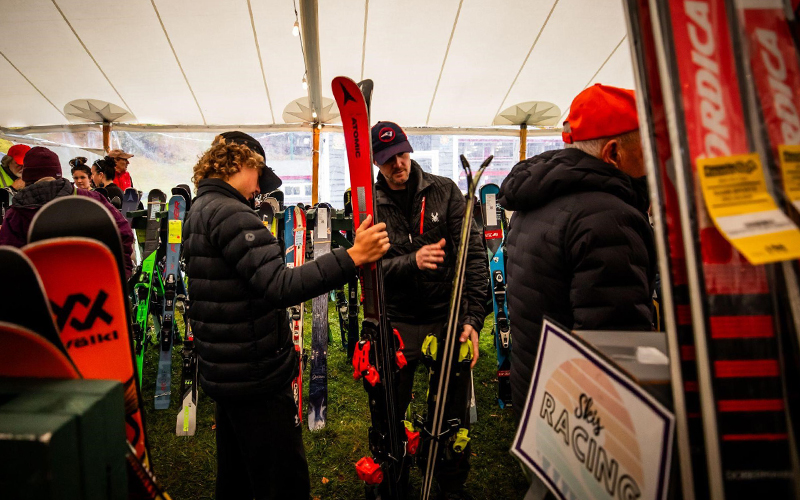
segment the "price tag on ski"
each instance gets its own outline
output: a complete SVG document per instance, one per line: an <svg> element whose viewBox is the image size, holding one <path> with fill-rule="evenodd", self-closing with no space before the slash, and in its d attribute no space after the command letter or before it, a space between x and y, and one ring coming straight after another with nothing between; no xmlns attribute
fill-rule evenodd
<svg viewBox="0 0 800 500"><path fill-rule="evenodd" d="M797 210L800 211L800 145L779 145L779 162L782 174L783 184L784 190L788 201L792 203Z"/></svg>
<svg viewBox="0 0 800 500"><path fill-rule="evenodd" d="M754 265L800 258L800 230L779 208L767 189L761 162L756 153L723 157L697 159L697 170L704 198L709 214L722 235Z"/></svg>
<svg viewBox="0 0 800 500"><path fill-rule="evenodd" d="M653 500L666 498L675 417L629 376L574 335L545 320L531 383L520 425L511 450L526 466L533 470L559 499L600 499L635 498Z"/></svg>
<svg viewBox="0 0 800 500"><path fill-rule="evenodd" d="M173 244L177 244L182 243L182 220L168 220L168 243Z"/></svg>

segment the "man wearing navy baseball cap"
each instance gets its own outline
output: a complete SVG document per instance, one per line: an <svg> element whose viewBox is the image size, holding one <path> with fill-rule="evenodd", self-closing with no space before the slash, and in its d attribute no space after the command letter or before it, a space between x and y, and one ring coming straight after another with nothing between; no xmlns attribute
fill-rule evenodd
<svg viewBox="0 0 800 500"><path fill-rule="evenodd" d="M378 219L386 223L391 246L383 260L386 306L391 325L401 334L408 365L399 372L398 393L398 412L404 414L411 399L415 370L425 355L422 349L428 336L433 335L442 343L449 312L449 303L455 272L455 260L466 203L465 197L452 179L425 172L409 155L414 151L406 134L396 123L385 121L372 126L373 160L380 170L376 184ZM471 342L471 362L461 365L466 374L452 378L444 420L458 419L460 428L469 430L469 404L471 393L471 379L469 372L478 358L478 334L483 324L488 291L488 268L478 226L473 222L470 234L462 315L460 319L460 342ZM453 499L468 498L464 488L469 468L470 446L460 453L454 453L450 446L435 470L441 498Z"/></svg>

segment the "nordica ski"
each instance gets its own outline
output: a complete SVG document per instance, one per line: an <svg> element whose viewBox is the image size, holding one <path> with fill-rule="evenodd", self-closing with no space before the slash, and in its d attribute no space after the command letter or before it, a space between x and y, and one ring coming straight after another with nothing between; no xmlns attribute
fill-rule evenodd
<svg viewBox="0 0 800 500"><path fill-rule="evenodd" d="M490 288L493 303L495 344L497 356L498 401L501 408L511 404L510 369L510 359L511 339L507 303L505 299L506 292L505 280L504 227L501 207L497 203L499 188L496 184L486 184L480 190L480 196L485 240L489 262L490 280Z"/></svg>
<svg viewBox="0 0 800 500"><path fill-rule="evenodd" d="M146 238L142 258L142 263L134 286L135 312L134 337L134 346L136 357L138 378L141 386L144 353L146 341L148 317L150 316L150 306L152 299L151 292L155 282L154 275L156 271L156 256L159 245L159 234L160 228L159 213L163 212L166 196L162 191L155 189L148 193Z"/></svg>
<svg viewBox="0 0 800 500"><path fill-rule="evenodd" d="M655 240L659 258L659 273L661 278L660 313L664 323L668 342L673 407L676 421L676 444L683 499L708 498L708 485L693 334L692 319L685 250L683 242L683 231L670 143L670 134L666 119L649 0L626 0L626 13L633 57L641 138L647 172Z"/></svg>
<svg viewBox="0 0 800 500"><path fill-rule="evenodd" d="M475 194L481 176L494 157L490 155L481 165L474 176L466 158L461 154L461 161L465 172L468 185L467 204L462 224L456 260L456 272L451 295L447 328L443 337L432 334L427 337L423 346L423 352L434 361L430 368L430 384L436 387L436 391L429 391L428 400L428 411L425 428L426 434L429 438L421 498L427 500L431 494L435 468L441 458L440 448L448 447L455 453L464 453L469 440L467 428L462 427L463 422L448 421L445 428L444 413L448 398L451 378L468 376L464 371L471 373L472 346L469 340L459 345L457 341L459 337L459 321L462 303L461 299L465 277L469 237L472 224Z"/></svg>
<svg viewBox="0 0 800 500"><path fill-rule="evenodd" d="M193 436L196 431L196 417L198 394L197 380L198 374L197 356L194 348L193 335L188 317L188 299L184 296L177 296L176 301L176 308L183 318L185 329L182 357L182 383L181 387L182 407L178 414L176 425L176 436Z"/></svg>
<svg viewBox="0 0 800 500"><path fill-rule="evenodd" d="M369 441L372 457L363 457L356 465L359 478L365 481L367 498L380 498L384 500L405 499L405 486L401 478L406 459L415 454L419 441L419 433L403 427L401 411L395 401L397 371L406 364L399 335L391 329L385 309L382 267L379 261L360 268L364 298L364 318L361 330L361 340L356 344L353 360L355 379L362 378L368 395L371 418ZM353 198L353 226L358 227L369 215L375 224L376 208L374 194L369 114L364 96L355 82L345 77L336 77L332 83L332 90L341 114L347 152Z"/></svg>
<svg viewBox="0 0 800 500"><path fill-rule="evenodd" d="M287 268L293 268L301 265L305 262L306 224L306 212L295 206L288 206L284 212L285 221L285 233L284 237L285 247L285 260ZM303 410L302 401L303 374L305 362L305 357L303 343L303 327L304 303L288 308L291 333L299 361L299 373L291 385L298 410L297 423L301 422Z"/></svg>
<svg viewBox="0 0 800 500"><path fill-rule="evenodd" d="M328 293L315 297L312 301L312 334L310 368L309 391L308 425L310 430L318 430L326 426L328 393L327 374L327 358L329 329L328 318ZM331 232L330 221L331 207L326 204L319 204L316 210L316 223L312 232L314 260L330 252L331 246Z"/></svg>
<svg viewBox="0 0 800 500"><path fill-rule="evenodd" d="M359 283L358 277L354 277L348 282L347 315L348 324L347 329L347 359L350 364L353 358L355 347L359 340L359 331L358 318L360 306L360 296L358 291ZM344 215L353 218L352 199L351 187L344 192ZM345 236L349 241L353 242L354 234L352 230L347 230Z"/></svg>
<svg viewBox="0 0 800 500"><path fill-rule="evenodd" d="M156 383L154 408L159 409L169 409L171 390L172 358L173 335L175 327L174 320L175 299L178 287L178 282L181 278L180 267L180 258L182 231L182 224L185 217L186 202L184 196L177 194L171 197L168 204L168 232L166 244L166 257L164 273L164 293L160 343L159 362Z"/></svg>
<svg viewBox="0 0 800 500"><path fill-rule="evenodd" d="M752 265L722 235L711 219L699 181L710 173L722 174L725 164L715 165L703 159L733 162L730 156L750 153L756 145L747 127L755 118L742 101L742 77L734 49L742 47L730 25L736 21L732 2L722 0L686 1L673 0L651 3L665 105L672 144L683 230L694 333L694 355L696 359L711 499L754 497L791 498L797 494L786 410L778 341L789 321L776 306L775 266ZM763 226L763 219L748 225L742 220L732 221L727 230L742 231L742 236Z"/></svg>

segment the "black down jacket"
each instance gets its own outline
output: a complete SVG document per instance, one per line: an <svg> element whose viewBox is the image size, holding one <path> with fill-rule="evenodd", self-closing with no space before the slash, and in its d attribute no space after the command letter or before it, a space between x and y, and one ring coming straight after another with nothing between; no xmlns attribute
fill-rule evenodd
<svg viewBox="0 0 800 500"><path fill-rule="evenodd" d="M412 197L410 221L401 210L384 192L389 189L382 174L377 174L376 193L378 221L386 223L391 245L383 260L383 267L387 310L390 320L413 324L424 324L447 319L455 272L456 246L459 240L466 204L465 197L451 179L424 172L412 159L410 176L407 185ZM483 326L488 290L488 263L477 224L471 219L472 224L469 242L460 324L469 324L479 332ZM423 246L437 242L446 239L444 262L434 270L420 270L416 264L416 251ZM425 209L422 215L423 199ZM422 216L425 221L420 225Z"/></svg>
<svg viewBox="0 0 800 500"><path fill-rule="evenodd" d="M517 164L502 184L498 201L504 208L515 211L506 239L508 302L513 341L511 369L512 399L515 407L520 409L528 392L544 315L568 328L587 330L651 330L653 321L652 298L657 260L653 237L647 214L649 204L645 179L634 179L612 166L577 149L565 149L547 152Z"/></svg>
<svg viewBox="0 0 800 500"><path fill-rule="evenodd" d="M344 249L339 249L295 269L286 269L280 244L264 226L258 216L248 205L244 197L223 180L206 178L199 183L197 194L184 225L183 243L192 302L189 315L198 357L200 383L206 393L215 400L228 400L275 392L288 386L297 373L299 363L292 341L286 308L298 304L342 285L356 273L355 264Z"/></svg>

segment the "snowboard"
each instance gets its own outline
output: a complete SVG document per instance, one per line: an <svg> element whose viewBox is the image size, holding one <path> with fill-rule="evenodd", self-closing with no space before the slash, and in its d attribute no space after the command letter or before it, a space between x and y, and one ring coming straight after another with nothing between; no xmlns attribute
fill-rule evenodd
<svg viewBox="0 0 800 500"><path fill-rule="evenodd" d="M168 205L168 231L166 245L166 257L164 275L164 291L162 319L160 335L160 344L159 359L154 400L154 407L158 410L169 408L171 391L172 357L173 336L176 332L174 321L175 299L181 278L180 267L180 261L182 237L182 226L186 211L186 204L185 195L175 194L170 199Z"/></svg>
<svg viewBox="0 0 800 500"><path fill-rule="evenodd" d="M128 188L123 192L123 197L121 211L122 215L126 218L129 224L132 224L132 218L129 213L137 210L140 201L140 197L139 193L136 189L132 188Z"/></svg>
<svg viewBox="0 0 800 500"><path fill-rule="evenodd" d="M309 386L308 426L311 431L322 429L326 425L328 393L327 374L327 359L329 327L328 322L328 292L312 299L312 335L310 365ZM326 204L319 204L316 210L316 222L312 232L314 261L331 251L331 229L330 224L331 206Z"/></svg>
<svg viewBox="0 0 800 500"><path fill-rule="evenodd" d="M351 279L347 285L348 292L347 299L347 325L347 358L349 363L352 363L355 347L359 340L359 327L358 320L360 305L360 297L358 289L359 285L359 280L357 276ZM346 217L353 218L351 187L344 192L344 213ZM354 242L354 230L347 230L345 236L350 242Z"/></svg>
<svg viewBox="0 0 800 500"><path fill-rule="evenodd" d="M161 190L153 189L148 194L146 236L138 278L134 284L135 314L134 338L138 377L141 386L144 354L147 341L147 334L148 318L151 312L151 303L153 299L153 287L157 286L158 279L155 275L157 272L156 261L159 244L160 223L159 215L163 210L167 197Z"/></svg>
<svg viewBox="0 0 800 500"><path fill-rule="evenodd" d="M399 335L391 329L385 309L382 266L379 261L359 269L364 297L364 318L361 328L361 340L356 344L353 358L354 378L363 378L363 384L368 396L371 420L369 443L372 456L362 458L356 465L357 475L364 481L368 498L399 499L406 497L406 484L401 478L405 460L412 455L418 441L418 433L405 427L396 402L396 372L407 363L398 344ZM374 196L373 172L368 105L357 84L347 77L335 77L332 83L332 90L342 118L351 182L354 231L370 214L374 225L377 212ZM370 90L372 84L365 84Z"/></svg>
<svg viewBox="0 0 800 500"><path fill-rule="evenodd" d="M775 280L780 278L774 265L752 265L724 238L710 218L698 178L702 159L749 153L758 147L758 138L748 126L756 123L754 103L748 101L741 60L736 60L742 48L733 2L721 0L687 2L671 1L653 5L654 42L658 59L667 121L672 142L674 168L681 219L690 301L688 310L694 331L694 346L681 346L681 356L695 360L706 461L708 492L698 491L698 498L749 498L756 495L785 499L797 495L788 420L786 412L782 365L780 361L780 339L791 322L783 309L775 306L782 300ZM676 240L670 235L670 247Z"/></svg>
<svg viewBox="0 0 800 500"><path fill-rule="evenodd" d="M184 319L185 332L182 355L182 381L181 385L182 407L177 417L176 436L193 436L196 431L196 416L198 396L198 366L196 353L194 347L193 335L188 317L188 305L186 297L179 297L175 304Z"/></svg>
<svg viewBox="0 0 800 500"><path fill-rule="evenodd" d="M426 443L427 455L424 461L425 471L422 488L421 499L426 500L430 498L436 466L443 456L451 452L456 454L468 452L466 445L468 441L468 429L461 426L461 422L445 421L445 414L448 398L452 399L454 407L461 407L460 394L450 394L450 381L455 377L466 377L465 371L472 375L470 364L472 358L471 341L459 343L459 320L461 316L462 295L465 279L469 238L472 225L476 189L482 175L494 157L490 155L480 166L474 175L466 158L461 154L461 160L466 176L468 188L466 207L461 226L461 231L456 258L456 271L450 301L447 327L442 337L438 338L435 333L427 337L422 350L435 361L429 367L429 381L428 406L425 422L425 434L433 437ZM472 383L466 397L472 399ZM440 450L443 444L450 450ZM436 347L430 347L435 341Z"/></svg>
<svg viewBox="0 0 800 500"><path fill-rule="evenodd" d="M288 206L284 212L285 222L285 260L287 268L293 268L302 265L305 261L306 225L306 212L295 206ZM297 377L292 381L292 389L298 412L296 423L301 423L303 410L302 401L303 374L305 361L303 334L304 303L288 308L289 321L293 341L299 362L299 369Z"/></svg>
<svg viewBox="0 0 800 500"><path fill-rule="evenodd" d="M506 300L504 238L505 228L503 224L502 209L497 203L499 188L496 184L486 184L480 188L480 196L482 212L482 227L489 261L490 285L494 315L494 330L497 361L498 394L497 398L501 409L511 404L510 365L511 333Z"/></svg>

